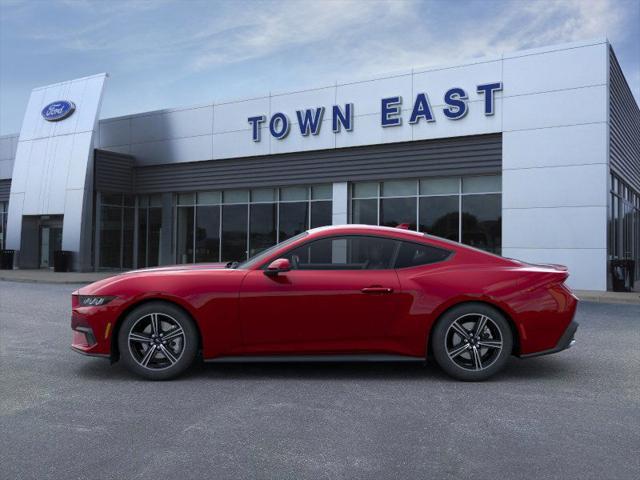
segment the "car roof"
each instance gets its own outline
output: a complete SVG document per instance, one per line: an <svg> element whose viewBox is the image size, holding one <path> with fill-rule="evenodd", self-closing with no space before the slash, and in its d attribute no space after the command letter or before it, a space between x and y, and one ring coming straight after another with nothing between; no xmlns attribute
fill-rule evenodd
<svg viewBox="0 0 640 480"><path fill-rule="evenodd" d="M326 232L337 233L345 231L358 230L376 231L382 233L407 233L410 235L414 235L417 237L422 237L426 234L403 228L393 227L384 227L376 225L367 225L356 223L351 223L344 225L328 225L321 227L312 228L308 233L322 233Z"/></svg>
<svg viewBox="0 0 640 480"><path fill-rule="evenodd" d="M377 226L373 225L357 224L347 224L343 225L333 225L314 228L309 230L309 234L332 233L343 233L357 231L372 233L399 235L406 235L413 236L417 238L424 239L426 234L412 230L394 227Z"/></svg>

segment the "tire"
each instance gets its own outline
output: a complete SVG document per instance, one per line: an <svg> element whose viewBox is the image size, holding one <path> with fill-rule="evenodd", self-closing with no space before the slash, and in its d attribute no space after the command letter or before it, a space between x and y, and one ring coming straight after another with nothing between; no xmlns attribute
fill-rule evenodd
<svg viewBox="0 0 640 480"><path fill-rule="evenodd" d="M513 334L509 323L502 313L496 309L484 303L466 303L455 307L444 313L439 319L432 332L432 347L433 355L437 363L443 371L453 378L464 381L482 381L491 377L503 369L512 351L513 343Z"/></svg>
<svg viewBox="0 0 640 480"><path fill-rule="evenodd" d="M165 302L155 301L144 304L130 312L125 318L118 334L118 342L120 357L128 370L144 378L152 380L167 380L177 377L190 367L196 356L198 349L198 333L192 320L183 310L176 306Z"/></svg>

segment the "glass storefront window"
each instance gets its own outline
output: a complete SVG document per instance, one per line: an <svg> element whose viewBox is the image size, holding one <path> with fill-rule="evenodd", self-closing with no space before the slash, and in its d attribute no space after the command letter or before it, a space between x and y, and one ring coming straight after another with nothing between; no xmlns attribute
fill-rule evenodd
<svg viewBox="0 0 640 480"><path fill-rule="evenodd" d="M489 195L470 195L462 197L462 243L494 253L500 254L501 250L501 194L491 194Z"/></svg>
<svg viewBox="0 0 640 480"><path fill-rule="evenodd" d="M286 187L280 189L280 201L306 201L309 197L309 192L307 187Z"/></svg>
<svg viewBox="0 0 640 480"><path fill-rule="evenodd" d="M374 198L378 197L378 182L359 182L352 185L352 198Z"/></svg>
<svg viewBox="0 0 640 480"><path fill-rule="evenodd" d="M220 206L204 206L196 206L195 252L195 262L218 262L220 254Z"/></svg>
<svg viewBox="0 0 640 480"><path fill-rule="evenodd" d="M195 207L177 207L176 243L177 263L192 263L194 260L194 217Z"/></svg>
<svg viewBox="0 0 640 480"><path fill-rule="evenodd" d="M309 221L309 206L308 202L288 202L279 204L279 240L282 241L294 236L308 229Z"/></svg>
<svg viewBox="0 0 640 480"><path fill-rule="evenodd" d="M378 225L378 199L354 199L352 202L352 219L351 223L357 224Z"/></svg>
<svg viewBox="0 0 640 480"><path fill-rule="evenodd" d="M456 177L450 178L438 178L424 179L419 182L420 195L431 195L454 194L458 194L460 190L460 178Z"/></svg>
<svg viewBox="0 0 640 480"><path fill-rule="evenodd" d="M247 244L248 224L247 220L248 212L248 204L236 204L234 205L224 205L222 208L222 229L221 256L223 261L244 261L247 257Z"/></svg>
<svg viewBox="0 0 640 480"><path fill-rule="evenodd" d="M100 250L98 256L98 268L115 269L128 269L133 268L134 234L134 222L135 216L134 199L131 195L100 193L100 223L98 228L100 244Z"/></svg>
<svg viewBox="0 0 640 480"><path fill-rule="evenodd" d="M310 228L314 228L333 224L332 223L332 201L312 201L311 204L311 209Z"/></svg>
<svg viewBox="0 0 640 480"><path fill-rule="evenodd" d="M277 207L276 203L258 203L250 205L249 258L277 243L277 229L276 225Z"/></svg>
<svg viewBox="0 0 640 480"><path fill-rule="evenodd" d="M462 177L462 193L478 193L501 192L501 176L478 176L474 177Z"/></svg>
<svg viewBox="0 0 640 480"><path fill-rule="evenodd" d="M248 203L248 194L249 194L248 190L229 190L223 192L223 201L225 204Z"/></svg>
<svg viewBox="0 0 640 480"><path fill-rule="evenodd" d="M459 241L459 195L445 196L421 197L419 200L419 231L451 240L455 241Z"/></svg>
<svg viewBox="0 0 640 480"><path fill-rule="evenodd" d="M276 189L270 188L262 188L256 189L251 190L251 203L262 202L275 202L276 198Z"/></svg>
<svg viewBox="0 0 640 480"><path fill-rule="evenodd" d="M162 202L161 195L142 195L138 197L137 254L136 268L152 267L160 264L160 246L162 222Z"/></svg>
<svg viewBox="0 0 640 480"><path fill-rule="evenodd" d="M395 227L402 224L406 224L412 230L416 230L417 204L417 196L405 198L384 198L380 200L380 225L391 227Z"/></svg>
<svg viewBox="0 0 640 480"><path fill-rule="evenodd" d="M417 184L415 180L394 180L392 181L387 181L382 183L381 188L381 197L398 197L415 196L417 193Z"/></svg>
<svg viewBox="0 0 640 480"><path fill-rule="evenodd" d="M324 185L311 186L311 195L312 200L332 200L332 184L326 184Z"/></svg>
<svg viewBox="0 0 640 480"><path fill-rule="evenodd" d="M620 289L623 285L625 289L633 288L632 279L635 284L640 277L640 193L612 173L611 178L609 221L609 240L608 250L609 260L613 262L618 266L609 265L609 288Z"/></svg>
<svg viewBox="0 0 640 480"><path fill-rule="evenodd" d="M178 194L176 201L176 262L183 263L222 261L241 261L260 252L273 245L308 229L331 224L332 218L332 184L275 188L260 188Z"/></svg>
<svg viewBox="0 0 640 480"><path fill-rule="evenodd" d="M197 203L201 205L216 205L222 203L222 193L218 191L213 191L209 192L197 192Z"/></svg>
<svg viewBox="0 0 640 480"><path fill-rule="evenodd" d="M499 254L501 249L501 176L497 175L467 177L449 177L353 183L351 187L351 222L395 227L401 224L407 224L409 228L478 247Z"/></svg>

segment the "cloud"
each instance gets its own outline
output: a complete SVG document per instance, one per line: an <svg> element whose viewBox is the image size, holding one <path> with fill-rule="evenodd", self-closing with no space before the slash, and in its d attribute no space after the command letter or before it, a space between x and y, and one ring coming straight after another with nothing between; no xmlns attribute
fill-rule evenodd
<svg viewBox="0 0 640 480"><path fill-rule="evenodd" d="M111 89L119 92L112 114L193 102L211 98L257 95L273 90L319 86L423 67L431 67L540 46L610 36L635 96L640 98L640 3L636 0L465 0L453 1L399 0L332 0L316 1L290 0L268 1L151 0L123 1L62 0L54 2L26 0L0 0L2 8L0 19L0 49L3 64L48 64L51 72L63 64L79 74L106 70L113 74ZM17 93L25 85L37 85L39 81L25 66L24 71L5 68L0 73L4 86L3 99L16 96L5 87L10 82ZM123 99L133 89L127 105Z"/></svg>

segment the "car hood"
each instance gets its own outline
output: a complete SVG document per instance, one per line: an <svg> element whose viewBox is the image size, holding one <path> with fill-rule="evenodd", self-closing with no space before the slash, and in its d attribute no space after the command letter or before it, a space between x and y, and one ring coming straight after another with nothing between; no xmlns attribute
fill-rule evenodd
<svg viewBox="0 0 640 480"><path fill-rule="evenodd" d="M227 263L199 263L195 264L178 265L148 268L128 271L98 281L85 286L72 293L76 295L84 295L101 294L101 291L106 287L125 281L133 280L137 278L168 274L176 274L201 271L232 271L226 268Z"/></svg>
<svg viewBox="0 0 640 480"><path fill-rule="evenodd" d="M222 269L226 268L227 262L218 262L214 263L205 263L187 264L156 267L140 269L125 272L121 275L157 272L172 272L188 270L201 270Z"/></svg>

